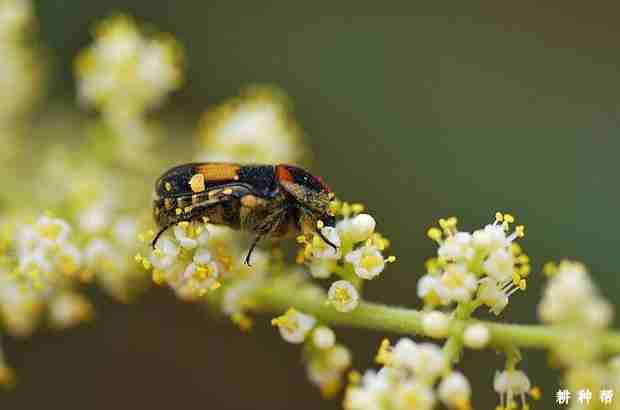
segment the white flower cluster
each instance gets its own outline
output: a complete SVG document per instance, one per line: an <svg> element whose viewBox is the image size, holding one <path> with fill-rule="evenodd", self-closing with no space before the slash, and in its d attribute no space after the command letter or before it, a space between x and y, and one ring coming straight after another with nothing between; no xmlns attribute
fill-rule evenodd
<svg viewBox="0 0 620 410"><path fill-rule="evenodd" d="M209 241L210 235L206 225L199 222L181 222L170 229L172 234L167 233L162 235L151 255L147 257L136 256L137 260L142 262L146 268L152 268L153 280L159 284L165 283L172 287L179 296L184 299L195 299L205 296L209 291L217 289L220 285L218 278L220 274L220 265L209 247Z"/></svg>
<svg viewBox="0 0 620 410"><path fill-rule="evenodd" d="M110 220L106 222L105 229L97 229L95 234L90 236L84 251L84 262L89 276L93 276L102 288L120 301L128 302L137 290L144 286L145 278L144 272L136 268L133 257L138 249L139 244L135 240L138 236L138 224L134 218L128 215L122 215L115 217L110 216Z"/></svg>
<svg viewBox="0 0 620 410"><path fill-rule="evenodd" d="M33 288L44 290L48 287L53 286L59 281L63 281L63 275L74 275L82 262L82 254L70 239L71 228L68 223L61 219L43 215L32 224L25 224L17 228L15 235L15 242L17 262L17 269L23 276L28 278Z"/></svg>
<svg viewBox="0 0 620 410"><path fill-rule="evenodd" d="M326 397L332 397L340 390L342 383L342 377L344 373L351 365L351 354L345 346L336 343L335 333L327 326L317 325L316 318L293 309L289 309L285 314L272 320L272 324L278 328L283 339L290 343L298 344L305 343L305 358L307 374L311 382L317 386Z"/></svg>
<svg viewBox="0 0 620 410"><path fill-rule="evenodd" d="M395 260L395 256L384 257L382 252L389 246L389 241L375 231L376 222L372 216L362 212L363 208L360 204L351 205L334 201L333 206L334 213L343 217L334 227L320 227L322 235L336 246L337 250L327 243L316 233L309 239L305 236L300 236L297 240L305 245L298 258L300 262L308 261L310 273L313 277L322 279L329 278L334 272L345 279L332 283L328 293L328 299L331 305L340 312L349 312L356 308L359 302L359 294L354 283L358 283L362 280L370 280L381 274L385 268L387 263Z"/></svg>
<svg viewBox="0 0 620 410"><path fill-rule="evenodd" d="M472 301L487 305L493 313L498 314L506 307L510 294L526 288L526 277L530 272L529 259L514 241L524 235L524 228L518 225L512 233L509 226L514 222L514 218L508 214L497 213L495 222L473 233L458 231L456 218L441 219L439 222L440 228L431 228L428 232L429 237L439 244L438 257L427 262L428 273L418 280L418 296L423 299L427 307L439 306Z"/></svg>
<svg viewBox="0 0 620 410"><path fill-rule="evenodd" d="M286 95L274 87L262 86L254 86L243 91L240 97L232 99L206 112L202 119L198 135L201 151L198 156L198 160L219 161L230 161L244 163L298 163L304 151L300 128L290 114L290 103Z"/></svg>
<svg viewBox="0 0 620 410"><path fill-rule="evenodd" d="M126 16L120 15L106 19L97 27L95 43L80 55L75 63L78 80L78 92L80 101L89 106L95 106L105 113L120 113L127 117L137 117L147 110L160 104L170 92L179 87L182 76L181 62L182 54L180 47L172 36L159 34L147 36L141 32L134 21Z"/></svg>
<svg viewBox="0 0 620 410"><path fill-rule="evenodd" d="M343 375L351 365L352 358L349 350L343 345L336 343L334 332L330 329L324 326L318 326L313 331L310 339L307 344L306 366L307 373L311 382L319 388L325 397L332 397L339 392L342 386Z"/></svg>
<svg viewBox="0 0 620 410"><path fill-rule="evenodd" d="M416 343L410 339L402 338L392 347L386 339L382 344L376 360L385 366L377 372L368 369L361 379L354 377L346 393L344 405L346 410L402 410L415 408L421 410L434 409L440 400L447 408L463 410L470 408L471 388L469 382L462 373L451 370L447 359L439 347L429 343Z"/></svg>
<svg viewBox="0 0 620 410"><path fill-rule="evenodd" d="M5 252L0 270L0 317L6 330L15 336L26 336L32 333L45 307L49 308L49 318L53 326L62 328L74 325L88 318L91 311L91 305L85 298L71 291L71 279L75 279L82 264L82 254L71 238L71 228L64 220L44 215L32 223L14 222L12 227L4 225L3 228L10 230L13 241L4 242L2 247Z"/></svg>
<svg viewBox="0 0 620 410"><path fill-rule="evenodd" d="M590 277L584 265L579 263L565 260L558 265L546 264L545 271L552 276L546 287L541 301L538 307L539 316L542 321L553 324L574 325L581 328L602 329L608 326L613 318L613 306L603 298Z"/></svg>
<svg viewBox="0 0 620 410"><path fill-rule="evenodd" d="M577 262L564 260L557 264L551 262L545 265L544 271L550 278L544 290L543 297L538 306L539 318L545 323L562 326L564 330L563 342L550 348L555 363L564 367L563 384L572 391L587 390L596 393L604 389L620 388L620 360L616 358L607 363L601 348L601 338L597 336L610 325L613 319L613 306L603 298L599 290L592 281L585 266ZM590 408L588 404L573 400L570 406L573 410ZM614 399L612 405L605 405L605 408L620 409L620 404Z"/></svg>

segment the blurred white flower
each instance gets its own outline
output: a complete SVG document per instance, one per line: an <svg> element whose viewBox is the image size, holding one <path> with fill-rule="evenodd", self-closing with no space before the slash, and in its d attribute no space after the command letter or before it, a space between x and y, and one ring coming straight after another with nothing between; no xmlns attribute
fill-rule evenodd
<svg viewBox="0 0 620 410"><path fill-rule="evenodd" d="M538 307L539 316L544 322L556 324L571 324L601 329L609 325L613 317L613 308L600 294L598 290L592 282L584 265L569 261L563 261L555 268L555 272L548 283Z"/></svg>
<svg viewBox="0 0 620 410"><path fill-rule="evenodd" d="M490 333L488 328L486 325L479 323L473 324L466 327L463 334L463 339L464 345L470 348L475 349L481 349L487 346L490 340Z"/></svg>
<svg viewBox="0 0 620 410"><path fill-rule="evenodd" d="M181 69L182 61L182 53L179 45L172 36L160 35L145 36L130 17L120 15L106 19L97 27L95 41L92 46L82 52L76 61L76 69L78 80L78 92L80 101L89 106L93 105L108 113L113 112L122 113L127 117L140 116L145 111L160 104L170 92L179 87L182 77Z"/></svg>
<svg viewBox="0 0 620 410"><path fill-rule="evenodd" d="M517 370L505 370L501 372L496 372L493 383L494 389L500 396L500 406L503 408L509 408L506 406L512 406L515 395L521 398L522 406L526 406L526 394L530 391L531 383L527 376L523 371Z"/></svg>
<svg viewBox="0 0 620 410"><path fill-rule="evenodd" d="M423 314L422 321L422 327L425 335L435 338L443 338L447 336L449 331L450 319L448 315L442 312L438 311L431 311Z"/></svg>
<svg viewBox="0 0 620 410"><path fill-rule="evenodd" d="M471 387L466 377L461 372L453 371L443 378L440 383L438 389L438 394L440 399L447 407L455 409L465 409L469 408L469 403L471 396Z"/></svg>
<svg viewBox="0 0 620 410"><path fill-rule="evenodd" d="M312 336L313 344L320 349L328 349L334 346L335 340L335 335L333 331L329 328L325 326L318 326L313 332Z"/></svg>
<svg viewBox="0 0 620 410"><path fill-rule="evenodd" d="M200 125L199 136L201 151L198 160L264 163L298 163L304 151L300 129L291 116L288 100L284 94L275 88L266 86L255 86L244 90L239 98L232 99L209 111L204 115Z"/></svg>
<svg viewBox="0 0 620 410"><path fill-rule="evenodd" d="M283 339L290 343L298 344L303 342L316 323L316 319L309 315L304 314L294 309L289 309L285 314L272 320L272 324L278 328Z"/></svg>

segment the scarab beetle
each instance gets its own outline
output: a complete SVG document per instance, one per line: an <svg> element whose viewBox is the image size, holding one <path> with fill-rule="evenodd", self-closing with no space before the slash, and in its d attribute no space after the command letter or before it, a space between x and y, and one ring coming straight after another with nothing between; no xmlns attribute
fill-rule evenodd
<svg viewBox="0 0 620 410"><path fill-rule="evenodd" d="M153 211L155 220L160 229L151 244L154 248L160 235L168 228L182 221L193 221L206 217L211 224L224 225L234 229L247 231L256 234L244 262L249 265L252 252L262 238L283 238L313 229L330 246L338 248L327 239L317 227L319 220L326 226L334 226L336 220L328 205L334 194L321 178L313 175L299 167L285 164L269 165L244 165L228 163L190 163L177 166L170 169L157 179L155 186Z"/></svg>

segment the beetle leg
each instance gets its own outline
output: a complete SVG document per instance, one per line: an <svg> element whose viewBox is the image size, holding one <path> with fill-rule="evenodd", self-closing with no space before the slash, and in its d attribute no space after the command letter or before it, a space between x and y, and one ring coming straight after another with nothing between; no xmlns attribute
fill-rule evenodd
<svg viewBox="0 0 620 410"><path fill-rule="evenodd" d="M262 238L266 236L271 236L275 232L276 232L286 218L288 208L277 210L277 211L267 216L256 228L255 232L259 233L258 234L251 246L245 259L245 263L247 266L251 266L250 262L250 258L253 251L258 243Z"/></svg>
<svg viewBox="0 0 620 410"><path fill-rule="evenodd" d="M336 251L338 250L338 247L334 244L328 239L326 238L320 229L319 228L316 232L323 241L329 245Z"/></svg>
<svg viewBox="0 0 620 410"><path fill-rule="evenodd" d="M167 225L158 231L151 243L152 248L155 249L157 242L161 235L174 224L169 224Z"/></svg>
<svg viewBox="0 0 620 410"><path fill-rule="evenodd" d="M244 262L247 266L251 266L250 260L251 256L252 253L259 241L261 240L262 236L263 235L258 235L254 240L250 247L250 248L247 254Z"/></svg>

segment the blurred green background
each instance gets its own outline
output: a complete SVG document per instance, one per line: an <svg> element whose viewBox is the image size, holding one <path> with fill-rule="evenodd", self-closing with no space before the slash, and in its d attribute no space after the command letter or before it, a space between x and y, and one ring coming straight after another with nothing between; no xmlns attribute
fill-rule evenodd
<svg viewBox="0 0 620 410"><path fill-rule="evenodd" d="M406 5L371 2L279 2L112 0L101 2L43 0L36 2L41 37L54 61L49 100L73 102L72 58L89 42L92 24L115 11L125 12L175 35L186 48L188 68L186 86L172 98L162 115L194 124L205 107L236 94L244 84L259 82L276 83L289 93L315 155L313 171L323 176L342 198L364 202L378 221L379 229L390 238L399 261L368 287L368 299L416 307L415 283L425 260L436 250L424 232L438 217L458 215L463 229L473 229L491 221L495 210L512 211L526 227L525 250L532 256L534 272L528 292L514 295L503 316L511 321L534 322L543 279L539 269L546 260L568 257L586 262L607 297L619 303L617 240L620 231L618 179L620 74L619 3L549 2L544 7L534 2L410 2ZM199 307L177 301L170 292L158 288L133 305L116 305L96 291L99 317L91 324L59 333L43 332L24 342L5 340L6 350L21 380L17 390L0 394L0 408L127 409L131 408L286 409L340 408L340 399L327 403L306 379L297 347L284 343L263 317L250 335L243 335L230 323L206 314ZM492 353L468 353L461 367L473 379L475 409L493 408L492 376L503 361ZM527 353L521 366L544 391L544 398L537 408L550 408L559 385L558 372L547 370L542 353ZM337 336L353 348L356 368L368 368L383 334L342 329ZM193 158L190 135L175 135L186 148L186 160Z"/></svg>

